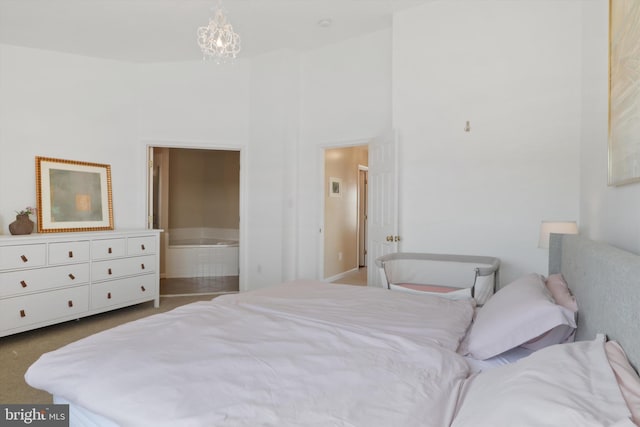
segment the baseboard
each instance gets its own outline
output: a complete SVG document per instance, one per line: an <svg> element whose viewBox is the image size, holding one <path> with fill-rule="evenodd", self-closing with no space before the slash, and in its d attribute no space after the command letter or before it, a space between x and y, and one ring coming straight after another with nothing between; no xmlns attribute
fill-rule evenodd
<svg viewBox="0 0 640 427"><path fill-rule="evenodd" d="M352 269L338 274L328 278L323 279L324 282L333 282L342 278L351 273L356 272L360 269L356 267Z"/></svg>

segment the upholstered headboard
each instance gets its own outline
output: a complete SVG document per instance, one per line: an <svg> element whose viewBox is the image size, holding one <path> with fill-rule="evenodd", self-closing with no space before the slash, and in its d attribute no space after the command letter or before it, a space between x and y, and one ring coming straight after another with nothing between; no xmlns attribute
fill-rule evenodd
<svg viewBox="0 0 640 427"><path fill-rule="evenodd" d="M549 264L549 274L561 272L576 297L579 306L577 334L575 339L582 340L593 339L597 333L605 333L609 339L619 341L637 371L640 365L640 256L611 246L607 244L593 241L577 235L566 235L552 234L550 241Z"/></svg>

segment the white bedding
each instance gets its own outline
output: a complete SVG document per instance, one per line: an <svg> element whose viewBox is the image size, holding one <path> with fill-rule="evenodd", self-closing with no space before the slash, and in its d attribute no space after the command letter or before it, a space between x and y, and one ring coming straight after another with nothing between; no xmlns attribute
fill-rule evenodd
<svg viewBox="0 0 640 427"><path fill-rule="evenodd" d="M459 389L470 371L467 362L455 351L473 316L472 301L454 301L428 295L419 296L371 288L331 285L320 282L296 281L264 290L222 297L181 307L170 312L142 319L87 338L42 356L28 371L25 377L28 383L124 426L260 426L325 426L446 426L452 421Z"/></svg>

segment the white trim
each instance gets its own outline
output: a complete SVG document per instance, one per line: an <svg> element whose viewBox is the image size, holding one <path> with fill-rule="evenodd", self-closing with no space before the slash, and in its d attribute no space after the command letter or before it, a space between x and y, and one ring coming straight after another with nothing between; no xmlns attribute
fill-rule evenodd
<svg viewBox="0 0 640 427"><path fill-rule="evenodd" d="M324 279L322 279L322 281L327 282L332 282L340 279L346 276L351 273L353 273L359 271L358 267L352 269L338 274L328 278Z"/></svg>
<svg viewBox="0 0 640 427"><path fill-rule="evenodd" d="M160 297L163 298L184 297L201 296L213 295L216 296L230 294L236 294L239 292L235 291L221 291L219 292L206 292L196 293L174 294L161 294Z"/></svg>

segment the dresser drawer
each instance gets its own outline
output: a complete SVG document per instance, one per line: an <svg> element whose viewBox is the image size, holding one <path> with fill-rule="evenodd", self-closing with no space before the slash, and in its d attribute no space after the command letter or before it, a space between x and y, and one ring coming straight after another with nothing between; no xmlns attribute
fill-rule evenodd
<svg viewBox="0 0 640 427"><path fill-rule="evenodd" d="M91 253L93 259L107 259L124 256L126 255L126 240L122 237L117 239L105 239L93 240L91 243Z"/></svg>
<svg viewBox="0 0 640 427"><path fill-rule="evenodd" d="M45 258L46 244L28 244L26 245L4 246L0 246L0 270L23 268L42 266L45 264Z"/></svg>
<svg viewBox="0 0 640 427"><path fill-rule="evenodd" d="M68 285L77 285L89 282L89 263L54 267L10 272L0 273L0 297L4 297L40 291Z"/></svg>
<svg viewBox="0 0 640 427"><path fill-rule="evenodd" d="M43 293L0 300L0 319L1 329L6 330L22 327L66 317L78 315L79 316L88 311L89 301L89 287L89 285L64 289Z"/></svg>
<svg viewBox="0 0 640 427"><path fill-rule="evenodd" d="M130 302L149 300L155 298L157 282L154 275L139 276L99 283L92 286L91 297L91 306L92 310Z"/></svg>
<svg viewBox="0 0 640 427"><path fill-rule="evenodd" d="M133 237L128 239L127 243L128 255L137 255L154 254L156 251L156 238L153 236L146 236L142 237Z"/></svg>
<svg viewBox="0 0 640 427"><path fill-rule="evenodd" d="M89 260L90 241L76 241L72 242L49 243L49 252L48 265L59 264L64 264L81 262L85 262Z"/></svg>
<svg viewBox="0 0 640 427"><path fill-rule="evenodd" d="M101 261L93 262L91 269L91 277L93 281L100 280L113 279L137 274L150 273L154 272L156 268L156 258L154 254L148 256L144 256L129 258Z"/></svg>

